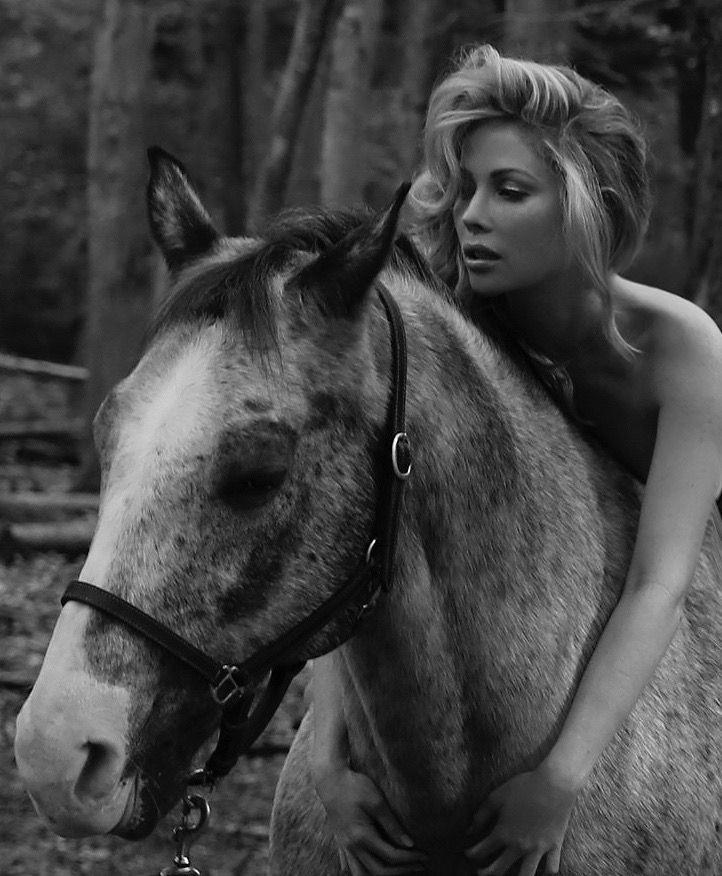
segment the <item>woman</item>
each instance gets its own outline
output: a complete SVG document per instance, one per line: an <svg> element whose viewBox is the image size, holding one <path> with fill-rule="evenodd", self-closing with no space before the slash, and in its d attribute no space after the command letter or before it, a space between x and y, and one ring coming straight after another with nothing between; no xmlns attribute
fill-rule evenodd
<svg viewBox="0 0 722 876"><path fill-rule="evenodd" d="M479 320L489 316L517 341L564 408L598 438L637 478L646 483L636 542L622 595L600 638L554 746L537 768L512 778L483 801L470 828L467 856L480 874L504 874L514 865L520 876L532 876L542 862L546 873L558 873L564 836L576 797L605 747L630 712L674 634L699 555L705 528L722 484L722 336L713 321L691 302L620 277L639 246L647 224L648 199L644 143L629 114L615 98L570 70L500 57L490 46L473 50L431 96L426 129L426 165L412 192L432 264ZM343 864L352 874L413 872L424 863L372 782L347 767L345 729L339 692L324 660L316 661L314 682L316 731L314 778L340 847Z"/></svg>

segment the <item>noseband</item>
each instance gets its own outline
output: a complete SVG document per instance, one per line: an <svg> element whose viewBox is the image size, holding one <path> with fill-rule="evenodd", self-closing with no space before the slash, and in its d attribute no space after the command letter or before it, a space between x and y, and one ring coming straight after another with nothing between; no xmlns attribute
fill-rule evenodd
<svg viewBox="0 0 722 876"><path fill-rule="evenodd" d="M356 602L362 602L354 627L375 604L381 591L386 593L391 587L402 488L411 471L411 450L405 427L407 353L404 324L398 305L386 287L379 283L376 290L384 306L390 329L392 360L392 378L382 456L382 465L373 536L364 555L352 576L335 592L302 620L240 663L220 663L169 628L124 599L86 582L72 581L64 592L60 602L77 601L97 609L154 643L196 671L209 683L212 696L221 709L220 733L216 747L204 767L190 775L189 784L209 785L227 774L263 731L278 707L292 680L305 663L292 661L292 654L320 631L340 612ZM269 679L254 705L257 683L270 672Z"/></svg>

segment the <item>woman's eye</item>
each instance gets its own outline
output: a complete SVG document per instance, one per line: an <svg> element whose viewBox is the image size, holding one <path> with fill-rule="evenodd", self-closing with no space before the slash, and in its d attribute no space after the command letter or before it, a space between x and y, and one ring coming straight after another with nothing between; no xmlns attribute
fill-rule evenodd
<svg viewBox="0 0 722 876"><path fill-rule="evenodd" d="M527 192L523 190L507 186L501 186L498 191L501 197L502 197L506 200L513 201L520 201L527 197Z"/></svg>

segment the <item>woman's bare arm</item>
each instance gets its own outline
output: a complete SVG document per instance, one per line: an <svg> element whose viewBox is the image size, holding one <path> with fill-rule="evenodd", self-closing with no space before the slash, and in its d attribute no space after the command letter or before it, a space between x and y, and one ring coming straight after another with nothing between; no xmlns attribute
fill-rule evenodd
<svg viewBox="0 0 722 876"><path fill-rule="evenodd" d="M313 660L314 735L311 770L316 791L324 806L329 823L337 842L342 870L356 876L415 873L424 869L425 854L413 848L413 840L407 835L381 792L371 780L349 767L349 746L347 726L343 708L342 688L332 654Z"/></svg>
<svg viewBox="0 0 722 876"><path fill-rule="evenodd" d="M657 437L640 516L634 551L620 600L611 615L586 668L561 731L547 758L534 770L514 777L491 793L474 817L467 856L478 862L493 854L497 856L493 866L479 872L501 874L521 860L520 876L532 876L546 856L545 873L558 873L562 845L574 802L599 757L634 706L667 649L682 616L684 601L696 568L707 523L722 482L722 336L707 316L675 327L653 372L654 386L659 402ZM492 830L478 842L493 821Z"/></svg>
<svg viewBox="0 0 722 876"><path fill-rule="evenodd" d="M342 703L342 692L341 685L333 665L333 655L325 655L314 660L312 668L313 678L312 682L313 690L314 735L312 761L312 769L315 779L330 769L346 768L348 764L348 738Z"/></svg>
<svg viewBox="0 0 722 876"><path fill-rule="evenodd" d="M635 704L667 648L681 618L684 601L697 564L709 516L722 485L722 337L714 326L706 326L706 317L697 325L678 329L655 376L660 403L656 443L641 510L636 541L622 596L609 620L586 669L561 733L547 760L547 765L574 785L582 785L600 754Z"/></svg>

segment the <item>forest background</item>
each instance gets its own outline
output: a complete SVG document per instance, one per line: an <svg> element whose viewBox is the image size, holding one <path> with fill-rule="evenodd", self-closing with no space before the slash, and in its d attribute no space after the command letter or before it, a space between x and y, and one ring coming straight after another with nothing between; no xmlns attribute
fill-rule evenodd
<svg viewBox="0 0 722 876"><path fill-rule="evenodd" d="M88 366L90 373L84 396L85 431L78 487L95 487L97 477L87 423L110 386L132 369L140 351L144 330L164 287L164 272L146 229L144 201L147 145L161 145L185 161L220 229L233 234L256 229L270 212L295 204L349 205L363 202L378 207L418 165L423 114L430 88L464 45L487 41L512 54L569 64L619 95L641 119L650 143L655 208L647 241L629 276L693 298L717 316L722 267L721 9L719 0L284 0L0 0L0 179L0 351Z"/></svg>
<svg viewBox="0 0 722 876"><path fill-rule="evenodd" d="M159 144L184 161L220 229L236 234L259 229L266 216L287 205L382 205L419 164L422 119L430 89L463 46L484 41L519 56L566 63L614 92L638 115L649 139L655 209L645 247L627 276L694 299L722 323L722 0L0 0L0 506L0 654L0 858L8 875L149 872L167 841L153 838L134 850L116 840L66 841L54 837L36 820L11 763L14 717L41 661L64 582L73 577L94 519L85 514L81 537L61 535L56 522L32 543L65 545L66 554L34 553L20 536L23 524L7 523L9 511L51 513L48 491L82 490L76 511L97 508L97 472L87 424L106 390L131 369L140 352L143 332L165 287L165 272L147 231L145 207L146 147ZM207 852L216 875L262 873L266 853L268 812L278 769L304 704L298 687L254 758L230 780ZM36 384L17 357L84 367L85 372L52 369ZM53 420L40 443L31 434L42 416Z"/></svg>

